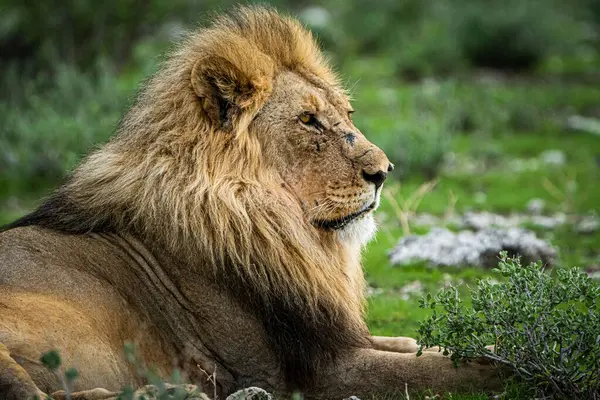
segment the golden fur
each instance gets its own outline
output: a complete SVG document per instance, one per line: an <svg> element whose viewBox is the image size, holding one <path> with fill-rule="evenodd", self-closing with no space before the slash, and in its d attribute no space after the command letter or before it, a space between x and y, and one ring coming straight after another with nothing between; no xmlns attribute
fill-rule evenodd
<svg viewBox="0 0 600 400"><path fill-rule="evenodd" d="M233 270L259 290L293 301L306 297L309 314L321 305L357 321L361 320L362 297L357 298L339 278L345 261L342 251L333 240L323 241L316 230L306 225L304 212L295 197L284 186L281 177L264 163L258 138L250 134L248 126L270 93L274 75L281 70L308 71L337 88L337 81L322 58L310 34L291 18L282 18L273 11L262 10L258 12L243 12L242 17L247 25L240 29L235 20L223 17L211 27L191 36L144 89L139 101L120 124L119 135L103 148L86 159L63 189L77 206L90 214L89 226L107 224L126 231L131 227L153 239L161 241L175 252L193 257L198 253L208 257L207 264L216 267L231 263ZM222 128L211 121L218 113L211 94L205 94L200 78L205 74L215 79L226 100L237 106L227 135L217 134ZM196 95L202 99L203 109L199 109ZM189 76L196 91L190 90Z"/></svg>
<svg viewBox="0 0 600 400"><path fill-rule="evenodd" d="M108 296L133 304L122 312L149 326L147 335L159 350L146 350L152 360L176 356L186 366L186 342L198 341L197 335L185 336L184 331L203 328L198 363L209 370L211 362L228 372L217 373L219 389L225 394L246 384L259 384L278 391L300 389L330 398L326 387L341 387L331 382L319 382L319 371L331 371L339 363L370 360L371 352L349 357L349 352L380 347L384 350L414 351L414 343L401 339L370 338L363 318L364 280L359 261L360 248L374 231L370 210L377 205L381 183L391 166L382 151L367 141L349 119L350 105L336 75L330 69L311 36L298 22L266 8L241 8L188 37L144 87L111 141L87 157L62 186L35 212L10 225L0 237L0 251L4 246L8 255L0 258L0 284L17 291L29 286L11 279L2 265L21 265L30 252L7 251L20 243L33 242L44 251L56 245L66 255L56 263L67 269L82 252L105 254L106 263L76 268L111 282ZM134 286L153 287L137 274L128 275L127 270L155 271L169 291L161 296L145 294L134 300L111 274L130 276ZM385 376L407 360L382 358L375 361L391 371L372 371ZM237 349L244 342L258 354L258 359L246 365ZM351 383L347 389L367 393L393 390L387 381L368 389ZM169 303L172 293L175 300L168 316L157 317L148 311ZM482 373L467 369L463 377L452 384L460 387ZM248 328L249 332L222 332L220 322ZM308 124L301 123L295 116L306 112L319 118ZM83 376L103 375L101 364L83 371ZM423 375L412 378L416 385L436 383ZM0 322L0 342L17 343L12 335L3 335ZM125 321L116 336L136 329ZM90 291L105 287L104 281L89 283ZM177 320L177 314L186 315L187 321ZM172 326L189 326L178 331Z"/></svg>

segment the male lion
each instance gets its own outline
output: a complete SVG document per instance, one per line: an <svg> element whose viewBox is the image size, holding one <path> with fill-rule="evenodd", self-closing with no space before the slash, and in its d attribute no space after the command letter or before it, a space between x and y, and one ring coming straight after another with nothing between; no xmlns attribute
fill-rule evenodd
<svg viewBox="0 0 600 400"><path fill-rule="evenodd" d="M60 389L56 377L37 362L42 352L58 348L67 366L75 366L80 374L75 388L83 399L104 398L106 392L95 387L117 390L124 386L144 384L122 355L124 340L136 342L140 356L166 377L173 367L181 368L187 378L220 397L246 386L258 386L281 394L300 389L307 397L331 399L411 390L451 390L484 389L497 384L495 371L475 362L456 369L448 359L433 351L417 358L413 339L371 337L363 319L364 279L360 263L360 250L376 230L371 212L377 207L383 182L392 166L384 153L365 138L351 122L352 107L310 34L296 21L265 8L240 8L187 38L143 89L110 141L83 160L66 183L45 200L38 209L4 228L0 236L0 399L23 399ZM216 387L210 387L205 374L216 375Z"/></svg>

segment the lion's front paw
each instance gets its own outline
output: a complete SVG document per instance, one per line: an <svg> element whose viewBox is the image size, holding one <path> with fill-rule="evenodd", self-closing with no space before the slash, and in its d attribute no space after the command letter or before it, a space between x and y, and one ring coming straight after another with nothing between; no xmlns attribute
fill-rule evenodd
<svg viewBox="0 0 600 400"><path fill-rule="evenodd" d="M416 353L418 350L418 346L416 340L412 338L408 337L392 337L374 336L370 336L370 340L376 350L385 351L395 352L400 353Z"/></svg>
<svg viewBox="0 0 600 400"><path fill-rule="evenodd" d="M105 400L114 399L118 397L119 393L109 391L105 389L100 388L96 388L91 390L76 392L70 394L70 400ZM64 390L61 390L56 392L52 393L51 397L55 400L65 400L69 398Z"/></svg>
<svg viewBox="0 0 600 400"><path fill-rule="evenodd" d="M144 399L151 400L163 398L165 393L170 398L177 396L178 399L193 400L210 400L207 396L199 390L197 386L189 384L175 385L165 383L164 388L160 388L154 385L148 385L138 389L131 393L131 398L135 400ZM77 392L70 395L71 400L118 400L120 393L113 392L100 388L90 390ZM61 390L52 394L53 400L66 400L67 396L65 392Z"/></svg>
<svg viewBox="0 0 600 400"><path fill-rule="evenodd" d="M501 372L500 368L488 359L480 359L469 361L460 361L457 367L449 356L444 356L442 352L430 351L433 349L429 349L417 358L418 362L427 375L431 376L432 383L448 388L454 388L462 390L470 388L477 388L480 390L490 390L495 391L502 388Z"/></svg>

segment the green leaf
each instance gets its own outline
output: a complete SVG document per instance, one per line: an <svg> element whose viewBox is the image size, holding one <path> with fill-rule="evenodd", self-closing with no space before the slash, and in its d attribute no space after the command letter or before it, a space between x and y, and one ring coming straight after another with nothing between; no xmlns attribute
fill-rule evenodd
<svg viewBox="0 0 600 400"><path fill-rule="evenodd" d="M118 398L118 400L133 400L133 398L135 391L131 386L126 386L119 395Z"/></svg>
<svg viewBox="0 0 600 400"><path fill-rule="evenodd" d="M76 368L70 368L65 371L65 377L68 383L72 383L78 376L79 378L79 374Z"/></svg>
<svg viewBox="0 0 600 400"><path fill-rule="evenodd" d="M61 359L59 354L57 350L52 350L45 353L43 353L40 359L41 363L47 368L52 371L55 371L60 367L61 363Z"/></svg>

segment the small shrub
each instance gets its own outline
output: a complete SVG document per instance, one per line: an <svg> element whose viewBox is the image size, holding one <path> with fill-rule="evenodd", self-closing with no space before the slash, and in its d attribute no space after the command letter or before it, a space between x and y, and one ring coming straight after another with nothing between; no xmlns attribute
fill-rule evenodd
<svg viewBox="0 0 600 400"><path fill-rule="evenodd" d="M10 85L11 77L5 76L3 83L7 90L4 94L9 100L0 104L0 185L3 189L0 197L17 192L33 192L41 186L54 186L90 147L106 140L114 131L129 94L133 92L131 88L124 88L111 71L100 64L95 74L82 72L76 68L65 66L60 67L52 78L33 81L20 80L16 75L11 78L15 81Z"/></svg>
<svg viewBox="0 0 600 400"><path fill-rule="evenodd" d="M186 21L193 18L201 10L214 7L215 2L205 1L196 3L185 0L175 0L167 2L156 0L143 1L137 0L108 0L101 3L75 0L46 0L36 4L15 0L0 0L0 50L3 55L3 61L20 64L21 72L29 72L32 76L41 71L54 71L55 60L61 60L84 69L93 68L98 58L106 57L123 66L128 60L137 42L144 37L155 34L168 22Z"/></svg>
<svg viewBox="0 0 600 400"><path fill-rule="evenodd" d="M551 0L537 0L525 2L518 0L511 0L499 2L478 0L468 0L456 18L456 28L459 44L467 60L474 66L519 71L533 69L555 51L562 50L558 48L564 43L573 43L578 40L574 37L564 30L574 24L563 15L558 5Z"/></svg>
<svg viewBox="0 0 600 400"><path fill-rule="evenodd" d="M417 337L422 348L440 346L456 362L463 359L484 358L505 366L513 373L515 378L536 395L546 398L598 399L600 395L600 286L577 269L557 270L555 279L543 271L539 263L523 267L518 259L510 259L504 252L496 271L507 279L501 283L495 283L490 279L480 280L476 288L471 289L470 304L463 302L456 287L445 289L433 297L429 295L421 301L421 307L433 309L433 315L420 324ZM485 347L490 344L495 344L494 352Z"/></svg>

